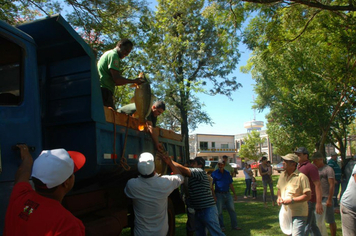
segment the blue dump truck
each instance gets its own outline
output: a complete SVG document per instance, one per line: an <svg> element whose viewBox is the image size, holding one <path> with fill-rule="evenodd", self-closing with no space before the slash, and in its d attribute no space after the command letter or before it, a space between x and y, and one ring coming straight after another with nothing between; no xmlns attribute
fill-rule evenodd
<svg viewBox="0 0 356 236"><path fill-rule="evenodd" d="M14 27L0 21L0 235L3 230L6 210L16 171L21 162L19 152L15 147L19 143L26 143L32 151L32 155L35 159L42 150L61 148L82 152L87 158L85 166L76 173L76 183L73 189L63 200L63 205L82 221L86 227L86 235L119 235L123 228L132 226L134 217L130 201L123 192L126 182L131 178L138 176L136 165L139 154L146 151L154 153L154 146L149 132L140 132L137 128L137 120L109 109L103 106L95 57L91 49L60 14L50 17ZM174 160L181 163L185 162L184 141L181 135L161 128L159 139ZM174 236L174 215L185 211L178 189L170 195L168 211L170 228L169 234Z"/></svg>

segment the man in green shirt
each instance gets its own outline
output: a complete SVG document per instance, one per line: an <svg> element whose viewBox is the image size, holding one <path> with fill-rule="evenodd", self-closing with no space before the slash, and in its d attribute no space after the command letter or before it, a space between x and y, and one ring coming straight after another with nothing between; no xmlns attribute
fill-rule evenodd
<svg viewBox="0 0 356 236"><path fill-rule="evenodd" d="M104 106L113 107L114 109L114 100L113 96L115 88L115 86L125 85L130 83L135 84L141 84L142 82L140 78L132 80L126 78L122 76L122 69L121 60L127 56L128 56L131 51L133 47L133 43L128 39L121 39L117 44L115 48L104 53L99 60L97 64L99 76L100 76L100 82Z"/></svg>

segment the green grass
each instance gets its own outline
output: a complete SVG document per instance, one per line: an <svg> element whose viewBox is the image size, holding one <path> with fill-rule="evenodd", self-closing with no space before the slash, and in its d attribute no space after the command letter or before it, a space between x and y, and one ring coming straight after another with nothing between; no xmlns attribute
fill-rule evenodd
<svg viewBox="0 0 356 236"><path fill-rule="evenodd" d="M230 220L228 212L224 210L224 221L226 229L225 235L229 236L233 236L237 235L242 236L265 236L284 235L280 229L279 224L279 207L277 206L273 207L269 193L269 189L267 194L268 208L265 208L261 198L263 191L261 176L256 178L258 185L257 191L258 197L257 201L251 199L250 197L248 201L243 201L245 186L245 182L244 178L234 178L234 182L233 184L239 200L235 204L235 208L236 210L238 223L242 230L240 231L233 231L230 227ZM176 216L176 236L186 236L185 223L187 219L186 214L181 214ZM336 223L338 228L336 236L342 236L340 215L335 213ZM130 235L130 229L125 229L121 235ZM274 186L276 185L279 176L273 176ZM330 234L329 228L327 224L328 234ZM274 190L276 196L276 187Z"/></svg>

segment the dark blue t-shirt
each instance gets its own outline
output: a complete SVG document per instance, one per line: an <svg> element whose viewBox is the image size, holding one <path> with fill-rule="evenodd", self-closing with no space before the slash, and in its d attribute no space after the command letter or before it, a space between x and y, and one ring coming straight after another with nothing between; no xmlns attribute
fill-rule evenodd
<svg viewBox="0 0 356 236"><path fill-rule="evenodd" d="M215 170L211 175L213 179L213 184L215 184L215 191L218 192L229 192L229 187L230 185L233 181L231 176L229 172L225 170L224 171L222 174L219 169L217 170Z"/></svg>

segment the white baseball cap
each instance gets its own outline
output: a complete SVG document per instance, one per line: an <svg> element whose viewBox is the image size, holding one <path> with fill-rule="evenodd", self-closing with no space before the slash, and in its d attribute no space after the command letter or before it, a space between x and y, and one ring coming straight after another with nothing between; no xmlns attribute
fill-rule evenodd
<svg viewBox="0 0 356 236"><path fill-rule="evenodd" d="M148 152L143 152L139 157L138 163L137 166L138 170L141 175L148 175L152 174L155 169L155 167L154 158L152 154Z"/></svg>
<svg viewBox="0 0 356 236"><path fill-rule="evenodd" d="M67 180L72 174L80 169L84 165L86 160L84 155L82 153L74 151L68 151L68 152L64 149L54 149L52 150L43 150L34 162L32 170L32 176L38 179L44 183L49 189L57 186L61 184Z"/></svg>

